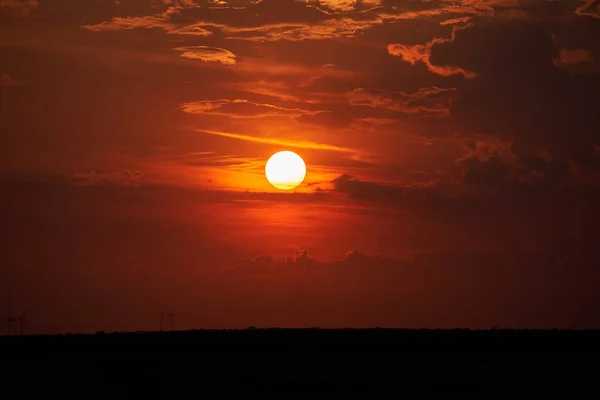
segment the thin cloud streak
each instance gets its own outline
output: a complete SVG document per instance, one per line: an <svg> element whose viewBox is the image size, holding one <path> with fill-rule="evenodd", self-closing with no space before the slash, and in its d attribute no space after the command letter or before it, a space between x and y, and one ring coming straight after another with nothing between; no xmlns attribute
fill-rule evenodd
<svg viewBox="0 0 600 400"><path fill-rule="evenodd" d="M219 62L226 65L236 65L236 55L230 51L226 49L204 46L186 46L184 47L178 47L173 50L181 52L180 57L207 62Z"/></svg>
<svg viewBox="0 0 600 400"><path fill-rule="evenodd" d="M283 117L298 117L302 115L315 115L326 111L318 110L313 111L297 108L288 108L266 103L258 103L250 101L246 99L235 99L233 100L223 99L217 100L205 100L183 103L181 106L181 111L192 114L211 115L216 115L239 119L248 118ZM240 106L245 108L239 108Z"/></svg>
<svg viewBox="0 0 600 400"><path fill-rule="evenodd" d="M197 132L218 136L265 144L269 144L273 145L309 149L321 150L345 153L356 153L356 151L352 149L333 145L323 144L310 141L301 141L258 137L242 134L209 130L193 129Z"/></svg>
<svg viewBox="0 0 600 400"><path fill-rule="evenodd" d="M588 0L574 11L576 15L591 17L596 19L600 19L600 0Z"/></svg>

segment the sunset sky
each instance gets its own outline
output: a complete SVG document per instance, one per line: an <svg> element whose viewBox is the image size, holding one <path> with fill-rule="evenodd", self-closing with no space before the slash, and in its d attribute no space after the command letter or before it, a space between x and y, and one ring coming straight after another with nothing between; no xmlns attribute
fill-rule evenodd
<svg viewBox="0 0 600 400"><path fill-rule="evenodd" d="M248 326L337 327L600 328L600 1L529 0L0 0L0 313L26 314L28 333L158 329L161 311L175 311L177 328L243 328ZM307 177L295 191L280 191L269 184L264 175L266 159L279 150L293 150L306 161Z"/></svg>

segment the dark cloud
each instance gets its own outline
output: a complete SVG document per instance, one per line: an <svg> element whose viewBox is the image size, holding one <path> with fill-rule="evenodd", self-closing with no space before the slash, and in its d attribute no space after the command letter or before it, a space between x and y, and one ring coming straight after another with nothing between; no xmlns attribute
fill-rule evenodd
<svg viewBox="0 0 600 400"><path fill-rule="evenodd" d="M388 45L387 49L390 55L400 57L405 61L413 65L420 63L424 64L430 72L443 76L462 75L466 78L471 79L477 77L476 73L463 68L447 64L442 64L436 63L431 60L432 49L436 46L451 43L456 39L457 32L473 27L472 23L467 25L453 26L450 38L435 38L423 45L408 45L397 43Z"/></svg>
<svg viewBox="0 0 600 400"><path fill-rule="evenodd" d="M379 320L378 326L454 326L486 327L497 325L507 327L572 327L595 323L596 308L592 300L597 297L594 288L600 277L598 273L588 275L597 257L588 253L576 255L580 249L569 244L551 252L518 252L440 253L420 254L409 261L367 254L355 249L342 259L329 262L318 261L303 254L300 258L263 256L242 262L230 273L243 273L262 281L277 278L279 283L292 280L303 285L305 295L301 299L316 316L320 313L309 305L319 304L322 309L337 309L344 303L343 321L349 326L368 324L369 319L364 312L368 309Z"/></svg>
<svg viewBox="0 0 600 400"><path fill-rule="evenodd" d="M122 172L98 172L94 171L74 174L74 184L77 185L87 186L106 185L112 185L128 187L139 187L140 181L144 175L142 171L131 171L127 170Z"/></svg>
<svg viewBox="0 0 600 400"><path fill-rule="evenodd" d="M347 174L338 177L333 180L334 190L345 194L355 199L397 208L412 207L420 203L425 209L432 203L442 202L446 196L436 185L437 181L432 181L418 184L392 185L366 181L362 181Z"/></svg>
<svg viewBox="0 0 600 400"><path fill-rule="evenodd" d="M426 116L441 117L449 116L449 110L450 100L449 93L455 89L450 87L446 89L435 87L421 89L415 93L391 92L383 90L369 90L362 88L358 88L347 94L348 99L350 106L364 106L376 108L380 108L410 114L422 114Z"/></svg>
<svg viewBox="0 0 600 400"><path fill-rule="evenodd" d="M572 76L557 68L553 61L559 55L547 29L537 23L497 22L466 31L453 42L435 49L432 55L433 62L444 63L454 62L478 73L480 77L460 90L460 94L453 103L450 118L460 129L485 134L493 134L515 141L516 152L533 147L546 147L553 155L565 158L574 156L578 150L596 143L599 139L595 128L594 111L600 104L594 93L600 89L600 81L596 75Z"/></svg>
<svg viewBox="0 0 600 400"><path fill-rule="evenodd" d="M586 49L561 49L558 58L554 59L554 64L559 67L566 67L583 63L587 63L593 61L593 56L591 51Z"/></svg>
<svg viewBox="0 0 600 400"><path fill-rule="evenodd" d="M600 64L592 51L588 49L563 49L560 49L558 57L554 58L553 61L554 65L567 71L573 74L596 72L600 71Z"/></svg>

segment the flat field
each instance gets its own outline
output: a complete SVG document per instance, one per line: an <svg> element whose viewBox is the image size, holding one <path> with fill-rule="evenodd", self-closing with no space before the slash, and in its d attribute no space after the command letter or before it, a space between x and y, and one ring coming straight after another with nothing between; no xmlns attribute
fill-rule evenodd
<svg viewBox="0 0 600 400"><path fill-rule="evenodd" d="M248 329L244 330L208 330L161 332L134 332L0 337L0 366L7 389L15 394L74 395L86 398L212 397L229 393L244 394L260 391L304 394L336 392L411 396L432 393L477 393L489 395L545 394L588 395L600 393L599 375L600 331L489 330L485 331L466 330L324 329Z"/></svg>

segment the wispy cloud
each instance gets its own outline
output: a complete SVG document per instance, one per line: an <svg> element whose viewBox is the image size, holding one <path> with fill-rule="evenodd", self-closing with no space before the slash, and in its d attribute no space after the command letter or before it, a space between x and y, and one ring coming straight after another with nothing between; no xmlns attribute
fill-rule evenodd
<svg viewBox="0 0 600 400"><path fill-rule="evenodd" d="M205 62L218 62L227 65L236 65L236 55L230 51L225 49L205 46L186 46L184 47L178 47L173 50L181 52L180 56L184 58L202 61Z"/></svg>
<svg viewBox="0 0 600 400"><path fill-rule="evenodd" d="M461 24L466 23L472 18L468 16L464 17L459 17L450 19L440 22L440 25L444 26L449 25Z"/></svg>
<svg viewBox="0 0 600 400"><path fill-rule="evenodd" d="M269 58L260 58L244 57L236 66L236 71L244 72L249 74L253 74L264 77L266 75L283 77L292 76L304 76L307 78L306 82L308 83L320 78L329 77L339 79L347 79L355 77L357 73L353 71L325 65L314 66L288 62L278 60Z"/></svg>
<svg viewBox="0 0 600 400"><path fill-rule="evenodd" d="M362 7L373 7L377 6L381 4L381 0L314 0L304 0L307 5L312 5L335 12L351 12L356 10Z"/></svg>
<svg viewBox="0 0 600 400"><path fill-rule="evenodd" d="M263 42L285 40L291 41L310 40L323 40L337 38L350 38L355 37L362 32L382 23L380 19L375 17L371 19L362 20L345 17L343 18L330 19L322 22L314 23L286 23L263 25L249 28L223 27L222 31L228 39L233 39Z"/></svg>
<svg viewBox="0 0 600 400"><path fill-rule="evenodd" d="M197 114L226 116L232 118L254 118L277 117L298 117L302 115L314 115L325 111L319 110L313 111L297 108L287 108L265 103L258 103L243 99L236 99L232 100L224 99L218 100L206 100L183 103L181 106L181 110L188 113Z"/></svg>
<svg viewBox="0 0 600 400"><path fill-rule="evenodd" d="M227 39L232 39L259 42L321 40L356 37L373 28L387 23L404 20L440 18L451 18L439 24L447 25L465 22L469 17L476 16L492 17L521 10L522 5L520 1L494 0L485 1L477 0L452 0L432 3L429 7L423 8L421 2L413 2L416 7L400 8L379 0L310 0L251 1L236 3L222 1L203 3L190 0L180 1L163 0L162 7L169 7L165 11L143 16L118 17L92 25L83 25L82 28L95 31L110 30L127 30L137 28L160 28L173 35L188 36L208 36L217 34ZM578 13L582 15L595 15L596 1L591 1L589 6L580 7ZM221 17L225 13L233 13L237 16L229 21ZM3 0L11 3L16 0ZM217 10L224 13L212 13Z"/></svg>
<svg viewBox="0 0 600 400"><path fill-rule="evenodd" d="M435 2L423 1L414 3L422 3L431 6L421 9L405 9L397 10L393 8L378 12L379 16L386 21L401 20L427 19L447 17L454 15L459 15L448 20L439 22L442 25L454 24L466 21L468 17L483 16L490 18L502 15L508 13L514 15L514 11L523 7L526 2L517 0L448 0L446 1ZM535 3L534 0L529 3Z"/></svg>
<svg viewBox="0 0 600 400"><path fill-rule="evenodd" d="M382 90L371 90L359 87L346 95L351 106L366 106L374 108L380 108L407 114L421 114L439 117L445 117L449 115L450 107L450 99L449 94L455 90L454 88L446 88L431 87L421 89L415 93L393 92Z"/></svg>
<svg viewBox="0 0 600 400"><path fill-rule="evenodd" d="M279 16L275 15L266 21L262 16L265 7L258 1L243 7L224 7L227 11L236 10L246 10L249 19L241 26L214 21L197 19L200 15L186 14L185 11L195 7L172 6L163 12L150 15L133 17L115 17L97 24L83 25L82 28L94 31L119 30L128 30L136 28L160 28L173 35L209 36L218 31L227 39L234 39L263 42L284 40L293 41L310 39L315 40L322 40L334 38L347 38L354 37L364 31L382 23L381 18L374 14L367 16L363 15L359 18L349 15L333 15L325 11L308 5L297 5L293 7L304 11L313 10L305 20L293 17L294 21L278 22L287 20L284 15ZM257 12L250 12L255 7Z"/></svg>
<svg viewBox="0 0 600 400"><path fill-rule="evenodd" d="M289 147L319 150L330 151L345 153L356 153L356 151L349 148L326 144L319 143L311 141L303 141L283 139L260 137L236 133L209 130L193 129L196 131L202 133L235 139L259 143L266 144Z"/></svg>
<svg viewBox="0 0 600 400"><path fill-rule="evenodd" d="M575 10L575 14L583 16L586 16L594 18L600 18L600 0L587 0L586 2Z"/></svg>
<svg viewBox="0 0 600 400"><path fill-rule="evenodd" d="M172 5L170 1L164 0L163 5L168 7L164 11L148 15L136 16L114 17L112 19L95 24L86 24L81 26L82 29L98 32L105 31L130 30L138 28L143 28L147 29L156 28L160 28L168 32L178 29L178 24L173 21L173 16L179 15L184 6L177 2L177 5Z"/></svg>
<svg viewBox="0 0 600 400"><path fill-rule="evenodd" d="M161 28L167 30L174 28L174 25L168 22L166 18L162 16L144 16L140 17L115 17L111 20L92 25L84 25L80 28L96 32L107 31L130 30L138 28L144 28L148 29L155 28Z"/></svg>
<svg viewBox="0 0 600 400"><path fill-rule="evenodd" d="M221 88L249 93L276 98L280 100L299 103L303 101L300 98L290 93L291 89L290 84L282 80L272 80L261 79L257 80L237 82L226 82L217 84Z"/></svg>
<svg viewBox="0 0 600 400"><path fill-rule="evenodd" d="M435 38L424 45L391 44L387 46L388 54L401 57L405 61L413 65L419 62L424 64L428 70L441 76L463 75L465 78L472 79L478 75L472 72L459 67L446 65L435 65L430 61L432 48L437 45L449 43L455 40L457 32L473 26L472 24L460 26L453 26L452 33L450 38Z"/></svg>

